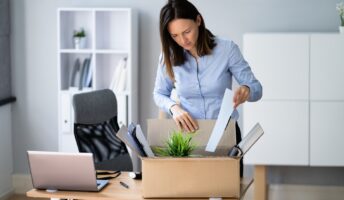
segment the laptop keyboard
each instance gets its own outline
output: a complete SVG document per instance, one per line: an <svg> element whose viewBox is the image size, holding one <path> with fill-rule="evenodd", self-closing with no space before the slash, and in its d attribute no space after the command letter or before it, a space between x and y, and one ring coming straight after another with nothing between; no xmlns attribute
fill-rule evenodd
<svg viewBox="0 0 344 200"><path fill-rule="evenodd" d="M100 189L104 186L110 181L106 180L97 180L97 188Z"/></svg>

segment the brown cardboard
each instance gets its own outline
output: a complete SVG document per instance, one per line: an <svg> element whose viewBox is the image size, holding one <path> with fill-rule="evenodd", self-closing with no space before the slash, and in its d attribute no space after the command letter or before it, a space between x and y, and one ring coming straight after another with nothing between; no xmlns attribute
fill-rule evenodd
<svg viewBox="0 0 344 200"><path fill-rule="evenodd" d="M235 121L230 121L218 146L221 150L214 153L207 153L208 157L184 158L163 157L149 158L146 157L142 158L143 190L143 198L187 198L194 197L198 198L221 197L240 198L240 177L239 173L240 159L227 157L228 149L235 145ZM165 119L156 119L152 120L148 120L148 130L147 135L148 141L151 146L161 146L168 137L170 131L177 128L173 120ZM203 153L216 120L198 120L199 128L199 132L194 138L195 143L201 147L197 153Z"/></svg>
<svg viewBox="0 0 344 200"><path fill-rule="evenodd" d="M239 160L227 157L208 157L204 158L143 158L142 161L143 187L143 198L181 198L196 197L201 198L208 197L229 197L238 198L240 194Z"/></svg>

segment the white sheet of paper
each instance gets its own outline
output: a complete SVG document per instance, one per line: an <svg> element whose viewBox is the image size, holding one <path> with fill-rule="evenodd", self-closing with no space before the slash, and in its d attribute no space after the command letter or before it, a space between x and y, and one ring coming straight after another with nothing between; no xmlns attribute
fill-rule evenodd
<svg viewBox="0 0 344 200"><path fill-rule="evenodd" d="M221 106L220 111L211 135L205 150L209 152L214 152L220 140L221 139L225 129L232 114L234 109L233 106L234 106L233 101L233 93L230 89L226 89L222 102ZM235 118L238 117L238 114L234 114Z"/></svg>

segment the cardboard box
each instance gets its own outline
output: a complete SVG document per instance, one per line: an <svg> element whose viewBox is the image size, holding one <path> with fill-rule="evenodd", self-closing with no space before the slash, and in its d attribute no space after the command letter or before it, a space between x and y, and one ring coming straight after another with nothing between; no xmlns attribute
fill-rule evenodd
<svg viewBox="0 0 344 200"><path fill-rule="evenodd" d="M206 158L142 158L143 192L143 198L179 198L198 197L202 198L207 197L228 197L239 198L240 194L239 160L231 158L219 157L210 157Z"/></svg>
<svg viewBox="0 0 344 200"><path fill-rule="evenodd" d="M230 121L221 140L215 153L209 153L204 150L216 121L214 120L198 120L199 132L194 136L193 141L200 147L195 152L195 154L207 155L207 157L189 158L191 157L183 158L161 157L152 158L142 157L143 198L186 198L195 197L197 198L222 197L240 198L240 159L227 157L227 154L230 148L236 144L235 121ZM178 130L174 121L169 119L153 119L148 121L148 126L147 137L148 143L152 146L161 146L168 137L171 130Z"/></svg>
<svg viewBox="0 0 344 200"><path fill-rule="evenodd" d="M142 193L144 198L203 198L218 197L239 199L245 192L252 181L246 180L244 184L240 178L240 159L259 138L264 132L258 123L243 140L240 144L233 149L238 150L230 152L235 153L235 157L231 157L227 156L230 149L236 144L235 137L235 121L231 120L228 124L220 141L215 152L211 153L204 151L207 144L216 121L214 120L198 120L199 130L197 134L193 137L193 141L199 148L195 150L193 154L200 154L192 157L145 157L141 150L139 146L143 145L141 148L147 148L149 143L151 147L163 145L169 136L171 130L177 130L174 120L168 119L153 119L148 121L147 141L139 141L140 145L135 140L134 136L123 126L116 135L142 158L142 182L143 188Z"/></svg>

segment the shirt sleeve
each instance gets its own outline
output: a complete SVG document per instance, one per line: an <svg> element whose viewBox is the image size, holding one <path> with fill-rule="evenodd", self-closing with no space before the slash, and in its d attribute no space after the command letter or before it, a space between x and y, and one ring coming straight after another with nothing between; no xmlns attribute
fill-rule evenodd
<svg viewBox="0 0 344 200"><path fill-rule="evenodd" d="M153 97L155 102L158 107L162 109L166 112L170 114L170 107L177 103L170 98L172 89L173 89L173 84L172 80L168 77L166 70L166 66L163 63L162 53L159 58L159 62L156 77L155 84L153 92Z"/></svg>
<svg viewBox="0 0 344 200"><path fill-rule="evenodd" d="M262 86L260 82L256 79L249 65L243 57L238 47L234 42L230 42L229 62L228 66L230 71L233 75L239 84L240 85L245 85L249 87L250 89L250 95L248 101L252 102L254 101L258 101L262 96Z"/></svg>

